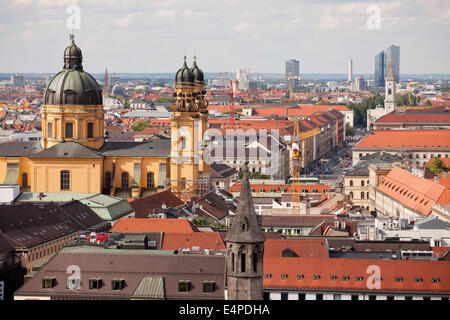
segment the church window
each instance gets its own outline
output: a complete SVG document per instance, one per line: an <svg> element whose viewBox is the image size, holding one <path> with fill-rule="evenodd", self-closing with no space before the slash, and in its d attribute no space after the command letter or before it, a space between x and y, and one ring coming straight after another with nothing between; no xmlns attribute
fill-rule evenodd
<svg viewBox="0 0 450 320"><path fill-rule="evenodd" d="M47 135L50 139L51 138L53 137L52 122L48 122L47 127Z"/></svg>
<svg viewBox="0 0 450 320"><path fill-rule="evenodd" d="M90 122L87 125L87 137L90 138L94 138L94 123Z"/></svg>
<svg viewBox="0 0 450 320"><path fill-rule="evenodd" d="M121 182L122 188L129 188L129 173L127 172L123 172L122 175L122 180Z"/></svg>
<svg viewBox="0 0 450 320"><path fill-rule="evenodd" d="M111 186L111 174L110 172L106 172L105 175L105 186L106 188L110 188Z"/></svg>
<svg viewBox="0 0 450 320"><path fill-rule="evenodd" d="M149 189L153 189L154 187L154 173L152 172L148 172L147 175L147 188Z"/></svg>
<svg viewBox="0 0 450 320"><path fill-rule="evenodd" d="M253 264L253 272L256 273L257 271L258 259L258 255L257 253L253 253L253 259L252 257L253 262L252 260Z"/></svg>
<svg viewBox="0 0 450 320"><path fill-rule="evenodd" d="M66 170L64 170L60 172L60 189L63 190L70 190L70 172Z"/></svg>
<svg viewBox="0 0 450 320"><path fill-rule="evenodd" d="M22 187L27 187L28 185L28 177L27 173L23 173L22 176Z"/></svg>
<svg viewBox="0 0 450 320"><path fill-rule="evenodd" d="M73 138L73 123L69 123L71 122L65 124L65 137L68 138Z"/></svg>
<svg viewBox="0 0 450 320"><path fill-rule="evenodd" d="M245 253L241 253L240 255L241 261L241 271L242 273L246 272L246 255Z"/></svg>

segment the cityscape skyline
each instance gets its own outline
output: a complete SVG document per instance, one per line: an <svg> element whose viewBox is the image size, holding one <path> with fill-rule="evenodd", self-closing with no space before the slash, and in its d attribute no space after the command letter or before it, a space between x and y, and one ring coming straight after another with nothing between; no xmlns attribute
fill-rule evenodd
<svg viewBox="0 0 450 320"><path fill-rule="evenodd" d="M1 3L0 40L9 50L2 53L0 71L13 73L34 72L56 72L59 66L54 64L60 54L59 50L71 32L66 25L70 14L65 11L73 4L80 6L81 30L74 30L78 41L89 58L83 63L94 73L100 73L107 67L118 72L138 72L151 73L168 72L178 60L181 66L183 53L189 57L198 56L199 65L212 72L223 72L247 65L252 73L282 73L284 61L294 58L302 61L302 73L346 73L348 59L352 57L354 75L373 73L373 56L382 49L394 43L402 48L402 74L450 73L450 65L446 58L449 42L436 40L431 34L444 38L448 37L449 11L445 2L375 2L380 11L380 29L370 29L367 22L372 13L367 13L370 3L362 1L340 1L336 3L304 1L299 2L285 1L255 7L253 3L228 0L212 4L205 1L178 1L154 2L108 0L96 1L83 1L18 0ZM27 20L27 10L33 10L33 20ZM357 45L364 42L364 46Z"/></svg>

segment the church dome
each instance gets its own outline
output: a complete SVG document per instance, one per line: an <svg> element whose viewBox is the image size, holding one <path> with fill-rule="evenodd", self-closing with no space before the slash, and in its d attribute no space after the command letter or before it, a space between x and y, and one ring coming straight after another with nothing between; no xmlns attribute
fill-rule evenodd
<svg viewBox="0 0 450 320"><path fill-rule="evenodd" d="M193 79L195 82L199 82L203 83L204 81L204 76L203 72L197 65L195 59L193 65L193 66L191 70L192 76L193 74Z"/></svg>
<svg viewBox="0 0 450 320"><path fill-rule="evenodd" d="M88 73L83 71L82 62L82 50L74 44L73 34L71 38L72 43L64 50L64 68L50 80L45 92L44 99L44 104L53 105L102 105L102 97L101 90L96 80Z"/></svg>
<svg viewBox="0 0 450 320"><path fill-rule="evenodd" d="M192 73L190 69L188 67L186 62L186 58L185 56L184 64L182 68L177 71L175 78L175 83L180 84L191 84L194 82L194 78Z"/></svg>

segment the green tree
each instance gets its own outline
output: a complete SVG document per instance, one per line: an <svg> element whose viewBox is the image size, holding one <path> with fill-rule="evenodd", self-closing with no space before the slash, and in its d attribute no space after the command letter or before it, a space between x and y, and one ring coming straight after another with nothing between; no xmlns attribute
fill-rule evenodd
<svg viewBox="0 0 450 320"><path fill-rule="evenodd" d="M349 123L346 123L345 130L345 135L348 136L353 136L354 134L354 128L352 126L351 127Z"/></svg>
<svg viewBox="0 0 450 320"><path fill-rule="evenodd" d="M450 168L446 167L445 163L441 160L437 158L434 158L427 166L427 168L431 171L436 174L450 171Z"/></svg>
<svg viewBox="0 0 450 320"><path fill-rule="evenodd" d="M428 106L432 106L431 102L429 101L431 100L426 100L425 104L423 105L430 107Z"/></svg>
<svg viewBox="0 0 450 320"><path fill-rule="evenodd" d="M155 103L171 103L175 102L176 99L173 97L159 97L161 98L157 98L152 101Z"/></svg>
<svg viewBox="0 0 450 320"><path fill-rule="evenodd" d="M132 127L131 127L134 132L140 132L147 128L149 123L148 121L139 121L132 125Z"/></svg>

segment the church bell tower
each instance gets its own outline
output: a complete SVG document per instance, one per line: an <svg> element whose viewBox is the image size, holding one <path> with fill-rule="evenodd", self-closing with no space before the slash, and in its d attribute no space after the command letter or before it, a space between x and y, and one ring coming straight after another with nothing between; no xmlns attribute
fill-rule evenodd
<svg viewBox="0 0 450 320"><path fill-rule="evenodd" d="M395 111L397 105L396 100L396 80L394 72L394 65L392 60L391 60L388 67L387 75L385 81L385 108L386 114L390 113L394 111Z"/></svg>
<svg viewBox="0 0 450 320"><path fill-rule="evenodd" d="M265 237L264 236L257 218L252 198L249 180L248 166L246 162L243 169L243 178L241 186L238 207L235 215L228 230L225 241L226 241L227 255L226 259L227 267L227 295L229 300L262 300L263 286L263 258Z"/></svg>
<svg viewBox="0 0 450 320"><path fill-rule="evenodd" d="M209 167L203 160L203 140L207 127L207 123L208 113L207 109L208 103L203 96L206 94L203 72L198 68L195 58L192 69L188 67L185 56L183 66L178 71L175 76L174 93L175 101L171 107L172 114L171 123L171 149L170 178L173 192L183 200L188 201L191 197L199 195L199 191L203 186L203 181L209 178Z"/></svg>

